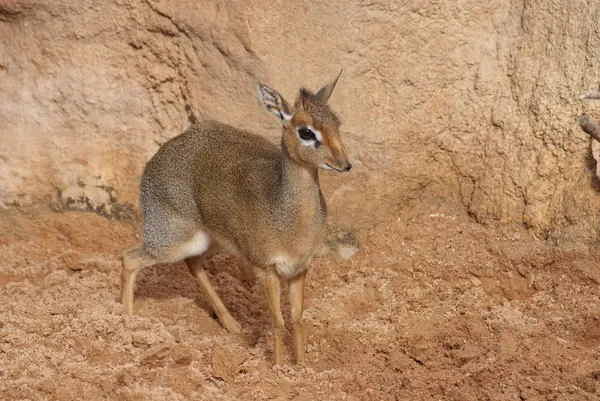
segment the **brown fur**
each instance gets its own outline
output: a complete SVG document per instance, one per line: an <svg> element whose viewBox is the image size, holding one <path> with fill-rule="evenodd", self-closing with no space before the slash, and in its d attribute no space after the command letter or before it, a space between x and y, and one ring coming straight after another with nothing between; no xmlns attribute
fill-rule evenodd
<svg viewBox="0 0 600 401"><path fill-rule="evenodd" d="M142 246L125 254L123 258L122 287L122 301L128 314L133 314L133 288L136 275L142 268L157 263L185 260L192 274L197 278L222 324L232 332L240 331L240 326L230 314L211 285L202 265L204 259L222 249L237 256L253 267L264 284L274 324L274 351L276 364L281 362L281 335L283 324L279 303L280 279L290 281L290 295L296 338L296 355L298 362L304 363L304 340L301 321L304 277L310 264L315 246L322 236L326 212L326 206L320 190L318 169L326 163L335 169L347 171L350 167L339 134L339 120L326 104L338 79L315 95L302 89L292 111L279 93L261 84L259 93L265 107L282 120L282 149L261 137L215 121L201 122L164 144L146 166L141 181L141 203L144 217ZM322 143L317 149L304 145L296 133L296 127L310 125L321 132Z"/></svg>

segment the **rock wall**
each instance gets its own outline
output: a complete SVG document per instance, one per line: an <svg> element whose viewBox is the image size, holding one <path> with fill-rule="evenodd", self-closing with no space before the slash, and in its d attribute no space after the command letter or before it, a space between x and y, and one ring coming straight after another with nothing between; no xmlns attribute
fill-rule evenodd
<svg viewBox="0 0 600 401"><path fill-rule="evenodd" d="M564 242L596 240L599 202L590 139L577 128L577 117L584 112L600 114L600 104L581 103L575 95L598 86L600 42L600 3L594 2L525 1L505 0L485 3L473 0L450 2L413 0L261 2L252 1L12 0L0 2L0 202L5 205L25 205L50 201L64 207L92 208L103 213L118 215L136 208L138 181L144 163L165 140L181 132L193 121L214 118L278 139L278 123L262 110L255 96L255 81L264 80L291 100L299 86L320 87L342 67L346 70L330 102L342 119L345 142L356 167L349 176L323 175L324 189L336 222L363 228L393 216L394 210L417 202L428 208L447 200L460 202L476 220L524 223L541 234Z"/></svg>

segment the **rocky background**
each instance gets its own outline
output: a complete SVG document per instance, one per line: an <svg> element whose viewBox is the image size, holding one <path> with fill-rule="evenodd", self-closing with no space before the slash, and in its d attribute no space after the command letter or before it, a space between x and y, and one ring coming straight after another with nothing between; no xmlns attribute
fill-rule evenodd
<svg viewBox="0 0 600 401"><path fill-rule="evenodd" d="M334 225L368 228L409 204L460 203L477 222L519 223L558 243L595 242L598 238L598 212L600 204L590 139L576 125L581 113L600 114L600 105L580 102L576 95L596 87L600 79L599 59L600 43L600 2L525 1L505 0L490 2L467 0L452 2L413 0L263 2L259 1L0 0L0 201L3 206L48 203L60 208L83 208L118 217L136 213L138 184L143 165L164 141L180 133L194 121L215 119L257 131L277 141L279 124L261 109L254 92L257 80L265 81L292 101L301 85L316 89L328 81L343 67L345 72L330 102L342 119L344 140L356 167L349 176L322 175Z"/></svg>

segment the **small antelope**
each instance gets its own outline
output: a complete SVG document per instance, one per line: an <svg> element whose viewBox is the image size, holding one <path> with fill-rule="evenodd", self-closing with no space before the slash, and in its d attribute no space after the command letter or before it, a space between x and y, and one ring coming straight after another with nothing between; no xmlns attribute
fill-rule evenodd
<svg viewBox="0 0 600 401"><path fill-rule="evenodd" d="M326 214L326 203L320 190L318 169L342 173L351 169L339 132L340 121L327 105L342 71L334 80L315 94L301 88L292 109L279 93L262 83L258 85L258 95L263 106L278 118L282 125L281 149L260 136L214 121L199 123L165 143L146 165L141 181L141 203L143 214L143 246L126 252L123 257L121 298L126 314L133 314L134 281L141 269L159 263L184 261L201 286L221 324L232 333L240 332L241 326L231 315L212 286L203 265L205 259L221 249L239 258L254 268L257 276L263 283L273 323L274 351L275 364L282 364L281 346L284 324L280 304L280 280L288 280L291 311L295 334L295 351L297 363L305 364L305 346L302 321L304 282L316 244L322 236Z"/></svg>

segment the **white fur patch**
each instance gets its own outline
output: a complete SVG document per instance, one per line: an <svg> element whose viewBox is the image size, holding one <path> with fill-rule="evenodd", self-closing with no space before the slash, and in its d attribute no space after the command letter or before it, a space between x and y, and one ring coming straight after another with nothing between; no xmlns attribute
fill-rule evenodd
<svg viewBox="0 0 600 401"><path fill-rule="evenodd" d="M280 110L280 114L281 114L283 119L287 121L290 121L294 115L286 113L282 110Z"/></svg>
<svg viewBox="0 0 600 401"><path fill-rule="evenodd" d="M284 255L279 255L272 260L275 265L276 271L279 276L284 278L288 277L292 277L296 275L297 269L297 265L288 257Z"/></svg>
<svg viewBox="0 0 600 401"><path fill-rule="evenodd" d="M317 140L317 141L322 142L322 134L320 131L313 127L309 125L305 128L307 128L313 132L314 133Z"/></svg>
<svg viewBox="0 0 600 401"><path fill-rule="evenodd" d="M203 254L209 248L210 242L210 237L202 231L198 231L192 238L182 245L182 252L186 255L185 257L195 256Z"/></svg>

